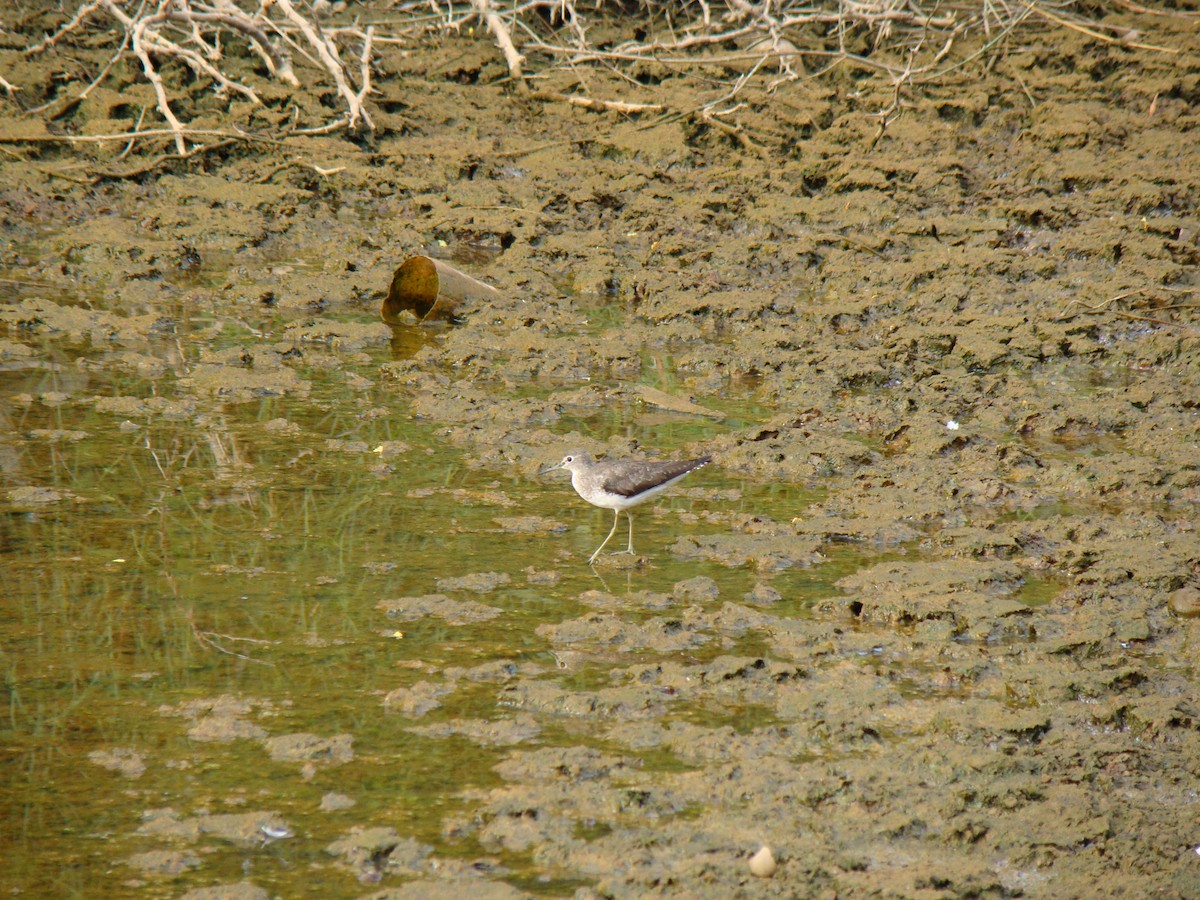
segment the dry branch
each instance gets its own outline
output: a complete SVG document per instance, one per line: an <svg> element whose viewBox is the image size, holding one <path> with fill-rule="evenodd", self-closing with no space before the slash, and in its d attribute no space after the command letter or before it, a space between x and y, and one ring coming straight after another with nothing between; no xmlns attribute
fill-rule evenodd
<svg viewBox="0 0 1200 900"><path fill-rule="evenodd" d="M622 101L603 100L580 95L574 95L553 91L537 91L530 94L531 99L554 102L563 102L568 104L595 111L610 111L626 114L635 114L645 112L663 112L668 108L662 104L637 103Z"/></svg>
<svg viewBox="0 0 1200 900"><path fill-rule="evenodd" d="M257 56L271 79L302 89L291 61L302 67L310 91L333 85L338 111L304 119L301 103L292 103L290 124L279 125L275 137L375 130L370 107L374 55L378 46L400 44L405 35L455 31L479 22L494 42L513 83L524 98L631 116L652 113L691 119L725 134L752 152L765 152L738 120L749 85L768 95L787 81L819 77L840 65L876 74L892 84L892 103L878 113L877 142L908 101L904 94L944 80L953 71L999 58L1016 28L1066 28L1095 40L1150 52L1180 52L1143 41L1135 30L1084 20L1065 0L689 0L642 1L634 14L616 0L393 0L388 7L395 15L371 24L357 19L371 14L370 6L355 6L352 22L322 23L311 0L71 0L77 5L62 25L26 50L27 55L49 52L98 31L113 31L121 37L106 65L82 91L54 99L26 113L59 116L111 77L121 60L135 59L156 98L152 107L166 127L138 127L122 134L132 142L170 137L176 151L164 159L188 159L198 150L187 143L214 133L189 126L179 97L171 95L172 70L183 66L218 95L236 95L257 108L268 93L227 68L223 46L239 42ZM594 96L580 69L589 66L638 85L639 66L667 67L708 79L715 87L699 108L673 108L669 97L649 86L638 99L610 99ZM557 69L572 69L579 87L564 91L537 82ZM1144 14L1155 13L1132 0L1113 0L1120 7ZM0 78L0 87L12 98L22 87ZM985 36L967 51L961 39L973 33ZM603 23L606 43L590 39ZM27 85L21 98L34 96Z"/></svg>
<svg viewBox="0 0 1200 900"><path fill-rule="evenodd" d="M521 90L527 89L522 68L523 58L514 45L510 32L490 0L471 0L472 4L497 42L505 59L511 76Z"/></svg>
<svg viewBox="0 0 1200 900"><path fill-rule="evenodd" d="M180 119L163 75L164 67L176 63L188 67L198 79L208 79L217 95L237 94L256 106L263 104L258 91L223 69L222 38L227 35L239 36L262 61L270 77L296 89L302 87L290 60L288 49L299 50L323 73L317 76L331 78L346 110L338 120L320 127L332 130L343 127L356 131L375 128L367 106L375 29L368 27L365 34L350 28L334 36L323 31L315 19L298 11L290 0L268 0L247 11L229 0L159 0L152 4L143 2L136 12L128 12L122 0L87 0L81 3L67 22L24 51L31 56L57 48L89 28L117 25L122 41L98 77L66 103L78 102L94 89L127 53L137 59L145 78L155 93L155 107L167 126L179 158L190 155L186 139L199 133ZM357 68L358 85L353 85L337 40L363 40ZM135 139L158 134L158 129L137 129Z"/></svg>
<svg viewBox="0 0 1200 900"><path fill-rule="evenodd" d="M299 14L289 0L274 0L275 5L279 7L287 18L301 33L317 53L318 57L333 78L339 93L349 106L345 125L351 130L355 130L364 124L368 130L374 130L374 125L358 94L351 89L336 46L330 39L321 33L319 25ZM364 93L368 88L364 82Z"/></svg>

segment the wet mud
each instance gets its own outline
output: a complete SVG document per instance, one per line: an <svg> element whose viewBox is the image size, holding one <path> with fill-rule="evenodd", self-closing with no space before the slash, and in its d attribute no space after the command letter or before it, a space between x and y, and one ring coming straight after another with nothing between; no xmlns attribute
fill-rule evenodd
<svg viewBox="0 0 1200 900"><path fill-rule="evenodd" d="M1200 316L1197 305L1200 64L1191 20L1116 17L1186 50L1174 56L1099 42L1071 31L1033 32L976 73L921 87L875 141L892 87L844 72L747 93L741 122L768 154L685 120L630 118L513 97L485 40L462 35L384 54L392 127L367 147L332 136L307 142L304 159L330 175L248 153L151 177L85 187L54 176L57 150L0 157L4 271L0 327L4 550L18 589L4 603L12 717L8 766L40 771L5 789L10 852L54 851L1 877L36 892L76 865L68 890L135 896L278 896L306 887L325 896L426 897L1015 897L1196 896L1200 891L1200 709L1195 692L1200 585ZM637 513L639 555L585 562L612 522L537 468L573 449L619 457L712 454L713 464ZM499 296L457 310L454 321L381 323L378 306L400 261L430 254L499 288ZM52 730L68 749L48 752L24 705L57 665L76 688L103 672L118 728L71 704ZM90 783L65 844L55 844L53 786L71 769ZM82 640L48 657L35 635L91 626L109 635L98 653ZM354 502L338 521L314 513L336 493ZM706 82L672 74L679 106ZM107 116L97 99L77 115Z"/></svg>

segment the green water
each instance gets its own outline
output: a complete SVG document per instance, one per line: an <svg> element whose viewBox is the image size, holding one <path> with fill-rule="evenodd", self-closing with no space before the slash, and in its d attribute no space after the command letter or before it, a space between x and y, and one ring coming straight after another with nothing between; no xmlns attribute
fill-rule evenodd
<svg viewBox="0 0 1200 900"><path fill-rule="evenodd" d="M8 862L3 881L15 890L43 896L140 895L144 884L169 893L248 877L280 895L354 896L367 889L324 849L355 826L385 825L432 846L441 858L478 858L477 842L443 835L446 819L470 814L470 791L501 783L492 767L512 749L414 734L409 728L460 718L502 719L515 713L497 704L498 683L459 681L437 709L417 719L384 709L390 691L498 660L542 667L546 678L607 683L608 671L558 672L551 646L535 629L585 613L577 597L588 589L669 591L676 581L704 573L718 580L723 597L736 600L756 582L755 573L679 560L668 549L679 533L719 531L702 513L744 509L786 520L813 499L800 487L746 484L711 467L689 486L740 492L734 502L666 496L664 516L644 513L637 518L637 544L655 567L597 577L583 562L611 525L610 513L580 504L565 480L470 466L433 423L413 421L402 392L379 377L380 366L396 357L392 346L375 346L341 366L293 367L312 384L310 393L231 401L190 390L185 380L201 355L258 342L245 328L194 320L181 339L163 335L137 351L176 362L161 376L143 377L118 359L122 348L60 334L9 334L38 349L35 359L10 361L0 372L7 490L38 489L6 504L0 541L6 590L0 613L0 654L6 690L0 851ZM339 765L272 760L260 739L204 740L190 736L186 704L226 696L252 703L245 720L272 737L297 733L352 736L353 758ZM438 579L486 572L505 573L512 580L485 594L452 593L502 610L490 621L457 626L436 617L398 623L377 605L388 598L435 593ZM211 837L179 842L137 832L148 814L169 807L182 819L207 814L271 811L288 823L292 837L246 845ZM561 422L562 430L617 428L663 450L719 432L720 426L702 419L665 429L632 409L607 411L602 420ZM169 849L199 853L199 864L173 877L147 876L125 862L136 854ZM560 894L572 885L535 882L525 854L499 854L513 881L539 893ZM567 526L561 534L509 534L496 518L543 515ZM776 588L794 587L793 614L828 584L798 571L777 576ZM103 766L88 755L117 749L139 756L145 769L134 778ZM99 411L96 398L145 399L148 411ZM579 743L580 736L548 722L535 743ZM323 813L320 799L332 791L354 798L353 808ZM410 450L385 460L373 450L386 441L405 441ZM737 718L728 708L686 713L716 723ZM253 322L265 341L281 339L280 321ZM526 568L558 571L556 583L529 581ZM715 647L687 654L689 661L722 652Z"/></svg>

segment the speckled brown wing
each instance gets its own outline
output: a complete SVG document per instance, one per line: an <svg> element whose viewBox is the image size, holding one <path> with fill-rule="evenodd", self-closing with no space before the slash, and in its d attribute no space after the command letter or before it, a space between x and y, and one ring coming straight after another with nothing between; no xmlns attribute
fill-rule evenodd
<svg viewBox="0 0 1200 900"><path fill-rule="evenodd" d="M642 493L667 484L710 462L712 457L703 457L695 459L678 461L644 461L633 467L627 461L606 475L602 485L605 491L628 498L634 497Z"/></svg>

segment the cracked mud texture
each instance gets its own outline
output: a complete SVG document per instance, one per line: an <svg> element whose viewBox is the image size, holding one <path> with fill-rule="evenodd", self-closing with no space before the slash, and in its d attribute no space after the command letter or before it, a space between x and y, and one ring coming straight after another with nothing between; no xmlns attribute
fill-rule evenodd
<svg viewBox="0 0 1200 900"><path fill-rule="evenodd" d="M563 523L576 499L561 482L557 517L531 516L501 485L447 496L423 488L408 499L488 508L504 541L533 534L539 554L457 570L398 589L364 612L367 630L436 619L446 628L506 626L501 592L516 586L562 600L522 639L546 655L411 667L412 677L359 685L367 708L427 742L483 747L488 779L456 789L437 836L416 838L383 811L355 821L315 864L345 868L339 892L355 897L380 880L389 897L574 895L578 897L1037 896L1196 897L1200 892L1200 702L1196 701L1200 552L1200 319L1195 292L1200 251L1200 57L1192 20L1112 17L1185 50L1177 56L1130 49L1064 30L1023 34L988 70L925 85L872 145L891 86L842 72L746 94L740 122L769 151L767 160L690 121L624 117L514 99L490 43L456 36L381 56L392 130L365 148L333 136L304 143L305 160L340 172L324 177L249 153L141 179L81 187L47 173L67 151L11 152L0 158L0 210L7 298L0 307L0 361L11 371L58 367L57 392L7 391L1 400L11 443L87 443L87 430L24 427L44 409L91 409L111 420L204 429L225 403L314 399L314 372L342 379L347 396L378 382L380 394L352 409L365 422L399 414L425 424L473 471L533 473L563 451L711 453L725 481L681 485L676 494L702 502L653 553L696 565L697 578L614 591L558 580L583 562ZM349 722L317 730L271 723L272 698L228 696L163 713L195 742L252 741L311 778L363 755ZM387 327L370 317L400 260L433 252L501 288L503 297L448 324ZM249 845L281 813L210 814L198 798L124 830L173 840L126 858L142 880L179 877L203 896L202 833ZM352 430L310 452L373 470L403 498L409 437L377 456ZM8 468L2 492L10 515L98 502L31 482ZM796 485L808 499L784 516L748 508L738 482L753 486ZM104 745L92 764L140 785L150 760L144 747ZM815 602L800 601L772 581L842 561ZM89 369L165 386L122 396L91 389ZM316 432L285 417L262 424L261 433L302 443ZM668 73L679 107L703 102L702 81ZM779 863L772 878L754 878L748 860L765 843ZM260 889L225 870L227 890L254 897ZM236 346L195 347L246 326ZM81 104L77 117L107 116L99 97ZM87 348L65 366L56 346ZM287 323L255 331L266 310Z"/></svg>

